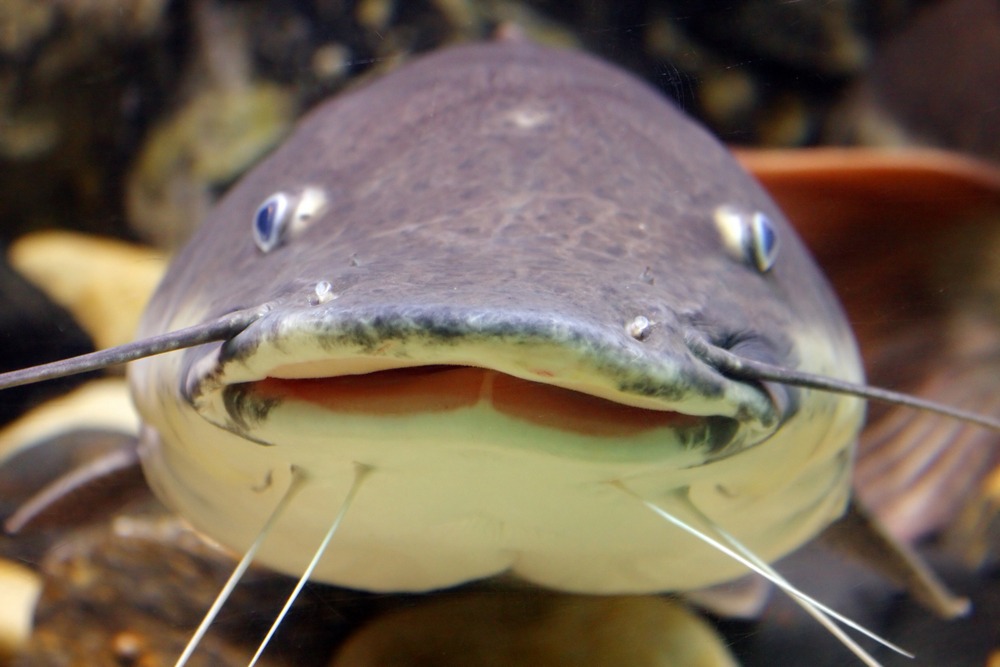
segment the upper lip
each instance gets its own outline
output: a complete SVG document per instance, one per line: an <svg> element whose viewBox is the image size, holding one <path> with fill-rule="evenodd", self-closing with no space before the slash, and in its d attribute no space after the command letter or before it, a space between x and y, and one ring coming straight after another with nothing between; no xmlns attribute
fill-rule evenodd
<svg viewBox="0 0 1000 667"><path fill-rule="evenodd" d="M530 311L480 312L464 309L371 306L367 308L275 308L205 357L204 349L187 364L185 383L188 400L197 406L208 401L211 395L235 384L255 382L270 377L303 378L327 377L358 372L357 366L340 373L338 365L366 358L383 362L382 369L438 365L483 367L527 380L571 389L626 405L698 416L730 418L740 423L741 439L747 446L768 438L787 416L789 404L781 389L726 378L689 352L681 335L670 344L653 348L614 329ZM537 372L555 368L553 373Z"/></svg>

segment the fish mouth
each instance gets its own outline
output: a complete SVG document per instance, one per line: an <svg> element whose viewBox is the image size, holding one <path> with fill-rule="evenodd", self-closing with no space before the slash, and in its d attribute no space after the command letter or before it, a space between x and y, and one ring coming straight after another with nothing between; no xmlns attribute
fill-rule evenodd
<svg viewBox="0 0 1000 667"><path fill-rule="evenodd" d="M267 428L272 416L292 404L324 419L404 420L430 416L444 418L477 409L538 432L544 444L546 431L584 443L580 448L553 445L554 453L589 458L662 458L668 449L679 467L695 466L735 454L769 438L788 416L764 385L730 380L691 354L683 342L682 331L659 331L653 344L628 335L624 323L609 326L534 312L493 312L439 309L383 308L370 309L274 309L232 339L188 365L184 393L189 403L208 421L261 445L281 444ZM645 439L661 446L601 447L619 441L634 442Z"/></svg>
<svg viewBox="0 0 1000 667"><path fill-rule="evenodd" d="M290 379L270 376L258 381L227 386L222 393L231 426L243 433L251 432L254 422L266 420L268 412L286 402L295 401L312 406L328 415L363 415L369 418L404 418L411 415L432 414L440 416L486 403L489 409L513 421L565 433L595 438L630 438L659 429L672 429L687 448L704 447L711 454L722 452L730 445L740 423L732 417L691 415L679 412L636 407L557 386L526 380L485 368L435 365L383 370L360 374Z"/></svg>
<svg viewBox="0 0 1000 667"><path fill-rule="evenodd" d="M698 587L740 574L740 567L641 509L622 486L651 499L683 494L769 559L786 552L832 513L829 500L803 513L801 496L823 496L839 472L826 465L803 486L777 482L761 470L809 468L813 452L796 446L807 435L765 385L727 379L687 348L685 330L660 317L642 341L628 334L629 314L612 324L540 311L352 304L350 308L273 308L227 342L186 351L169 374L181 382L179 400L158 426L177 446L156 448L144 461L159 495L224 544L247 546L295 472L306 480L260 561L286 572L301 572L302 558L329 528L328 519L359 466L366 471L362 488L338 533L338 551L320 564L319 580L371 590L428 590L506 572L541 585L578 592L634 592ZM582 563L567 569L565 557Z"/></svg>

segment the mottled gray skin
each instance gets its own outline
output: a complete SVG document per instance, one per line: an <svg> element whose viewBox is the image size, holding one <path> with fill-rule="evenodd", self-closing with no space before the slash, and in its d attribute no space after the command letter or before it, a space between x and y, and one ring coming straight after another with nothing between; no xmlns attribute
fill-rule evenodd
<svg viewBox="0 0 1000 667"><path fill-rule="evenodd" d="M205 367L218 344L187 350L181 361L141 360L130 372L137 401L161 452L188 448L189 466L212 445L191 440L175 419L161 416L177 403L196 402L216 389L209 377L264 376L252 363L262 345L281 351L291 329L322 339L321 348L376 355L390 342L405 363L420 363L408 352L490 346L489 358L427 356L426 363L462 363L512 372L499 359L513 348L546 347L580 357L581 377L561 383L622 402L668 410L690 401L695 414L721 414L758 426L726 455L760 441L794 417L834 416L843 423L811 427L799 452L818 450L836 465L836 493L814 521L784 541L760 532L767 558L786 551L836 516L847 495L848 460L861 409L842 410L843 399L803 400L809 393L728 380L689 351L684 339L693 334L756 359L854 380L861 377L853 337L827 284L775 205L717 141L656 92L615 68L580 53L550 50L519 41L451 48L314 109L282 146L231 190L176 259L148 309L140 334L160 333L214 318L234 310L272 304L269 313L221 347L222 370ZM250 231L255 210L270 194L318 186L328 195L328 207L309 227L266 255L255 246ZM723 204L768 215L782 244L777 263L766 273L726 252L713 216ZM227 535L221 497L196 501L198 485L168 463L150 462L146 473L155 489L203 529L230 543L248 543L249 535ZM244 406L229 394L228 417L215 422L238 435L254 450L252 428L267 418L267 406ZM760 469L780 468L790 456L782 453L774 465L762 457L747 461L746 488L764 493ZM337 298L319 306L307 303L317 281L330 281ZM628 333L627 324L639 315L653 323L641 341ZM727 468L735 490L740 463ZM635 590L658 587L645 583L616 587ZM711 450L700 462L720 456Z"/></svg>
<svg viewBox="0 0 1000 667"><path fill-rule="evenodd" d="M680 333L691 328L718 342L753 336L777 362L797 365L787 332L802 322L822 322L841 337L851 338L840 309L819 272L768 196L717 141L655 92L620 71L580 53L548 50L524 43L502 43L454 49L437 54L316 109L273 155L232 189L177 259L150 305L145 329L163 331L177 326L176 313L195 300L205 307L203 319L291 296L297 306L318 280L329 280L339 298L328 307L331 314L375 321L426 320L426 328L443 336L462 335L469 317L485 316L497 331L584 329L613 346L627 345L644 358L689 358ZM265 255L256 248L248 231L255 210L269 193L300 188L304 184L319 184L330 192L331 205L324 219L292 242ZM710 223L714 208L726 202L766 213L777 227L782 246L780 261L767 276L721 252L718 234ZM530 132L497 121L496 111L526 108L554 116ZM622 325L637 315L645 315L657 325L641 346L627 336Z"/></svg>

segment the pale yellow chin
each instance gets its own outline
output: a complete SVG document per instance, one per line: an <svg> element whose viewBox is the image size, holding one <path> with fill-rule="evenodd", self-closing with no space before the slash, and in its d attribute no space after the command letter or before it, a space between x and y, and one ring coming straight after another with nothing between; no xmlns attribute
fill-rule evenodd
<svg viewBox="0 0 1000 667"><path fill-rule="evenodd" d="M712 463L703 463L703 453L686 448L670 425L648 427L624 434L591 435L551 427L499 410L491 401L479 400L443 413L417 410L393 415L331 410L300 397L274 406L251 435L271 446L254 443L215 426L185 404L170 404L152 424L164 442L148 439L143 461L150 482L161 498L208 535L238 552L250 544L289 484L292 465L304 471L307 479L262 549L259 561L293 576L302 572L332 521L352 481L356 461L372 468L313 578L343 586L376 591L415 591L433 589L506 572L553 589L594 593L696 589L744 574L743 567L659 518L614 484L618 482L686 519L695 520L676 494L684 491L697 508L768 561L781 556L812 537L840 513L848 493L849 457L844 454L854 432L849 418L840 426L822 419L792 420L763 445ZM817 414L836 414L831 405L817 406Z"/></svg>
<svg viewBox="0 0 1000 667"><path fill-rule="evenodd" d="M568 349L498 347L479 351L506 375L549 380L538 370L556 375L563 388L542 391L542 399L514 384L513 399L498 399L496 374L469 367L452 376L427 370L401 371L396 379L423 382L450 376L442 390L404 389L402 409L378 389L373 399L349 380L302 380L306 369L288 366L288 359L311 358L293 346L282 350L284 363L236 362L196 399L196 408L180 398L181 355L166 355L136 363L130 372L135 398L148 426L142 461L151 486L164 501L215 541L241 553L255 538L289 485L293 465L307 478L261 549L259 562L296 577L303 570L338 512L360 462L371 469L313 578L334 584L375 591L425 591L507 572L549 588L592 593L692 590L746 574L743 566L653 514L636 496L661 504L676 515L697 524L691 505L768 562L806 543L840 514L849 495L850 461L863 410L861 401L802 390L798 412L776 429L743 424L735 437L760 443L740 453L712 460L703 448L686 447L670 411L729 417L738 409L726 396L687 403L614 406L594 402L613 397L613 380L596 374ZM856 381L862 375L851 343L811 335L795 342L807 364L803 369ZM584 417L615 422L605 430L528 419L520 408L538 406L538 413L552 414L545 402L572 387L593 395L578 400ZM276 400L260 419L248 421L246 436L216 426L232 419L223 392L233 381ZM470 365L434 348L428 364ZM442 396L447 409L428 409L412 396ZM261 380L271 374L252 365L279 370L289 380ZM657 406L659 417L623 419ZM467 350L444 348L449 355L477 356ZM394 359L426 357L404 349ZM758 392L735 387L732 396ZM562 416L580 415L581 409L565 409ZM358 409L342 406L353 395Z"/></svg>

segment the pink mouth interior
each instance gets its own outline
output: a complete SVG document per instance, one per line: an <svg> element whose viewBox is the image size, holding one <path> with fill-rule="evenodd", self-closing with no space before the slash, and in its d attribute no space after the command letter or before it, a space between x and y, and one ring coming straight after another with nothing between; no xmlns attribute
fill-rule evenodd
<svg viewBox="0 0 1000 667"><path fill-rule="evenodd" d="M521 379L488 369L456 366L425 366L361 374L310 379L290 379L268 378L253 384L255 394L263 400L273 399L304 401L334 413L398 416L416 413L445 412L473 406L487 400L496 411L517 419L556 429L594 436L631 436L651 429L691 427L703 423L703 418L675 412L652 410L623 404L563 388Z"/></svg>

